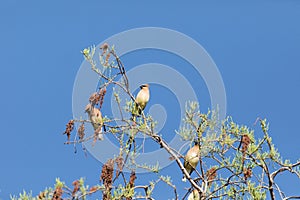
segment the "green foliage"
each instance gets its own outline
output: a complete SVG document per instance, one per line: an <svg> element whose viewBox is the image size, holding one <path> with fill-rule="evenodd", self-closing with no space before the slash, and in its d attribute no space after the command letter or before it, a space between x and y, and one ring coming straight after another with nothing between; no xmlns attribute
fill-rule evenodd
<svg viewBox="0 0 300 200"><path fill-rule="evenodd" d="M159 163L158 163L155 165L149 165L145 163L146 164L141 165L137 165L138 168L140 168L148 170L150 172L155 173L159 173L160 169Z"/></svg>
<svg viewBox="0 0 300 200"><path fill-rule="evenodd" d="M23 193L21 193L20 192L19 197L15 196L11 196L10 199L13 200L36 200L36 198L34 197L32 197L32 192L27 193L26 191L23 191Z"/></svg>
<svg viewBox="0 0 300 200"><path fill-rule="evenodd" d="M192 141L196 140L200 142L201 155L200 159L202 164L198 173L203 175L203 178L199 178L204 182L207 181L205 175L205 171L208 171L212 166L216 167L218 172L213 184L208 188L203 188L209 198L226 197L237 199L266 199L268 191L273 199L274 191L270 191L264 186L269 184L271 177L271 171L275 175L276 169L294 166L287 160L283 163L280 155L268 133L269 125L265 119L260 121L262 134L256 133L264 137L256 139L254 131L244 125L239 125L233 121L232 117L228 117L220 122L216 111L209 111L206 113L200 113L197 102L189 102L186 107L186 115L184 119L184 123L177 133L185 140ZM252 172L262 171L262 174L257 174L252 177ZM273 181L271 187L275 187Z"/></svg>
<svg viewBox="0 0 300 200"><path fill-rule="evenodd" d="M295 174L300 178L300 160L294 163L287 159L283 161L269 134L269 125L266 119L259 119L261 131L255 131L247 126L238 124L229 116L225 119L219 119L218 110L209 110L205 113L200 111L199 102L187 102L185 109L185 115L182 121L182 125L176 133L191 146L196 141L200 148L199 159L199 164L188 179L191 185L185 196L194 191L201 196L201 200L210 199L275 199L276 195L288 199L275 181L275 177L285 171ZM92 46L85 49L81 52L93 71L99 75L101 84L100 89L112 88L115 101L121 115L120 119L107 116L103 117L103 122L106 127L105 134L112 134L119 142L119 153L110 160L103 166L101 176L102 185L88 186L83 178L73 182L71 189L57 177L54 188L49 188L40 193L38 197L34 197L31 192L27 193L25 191L17 196L12 196L11 200L25 200L52 199L55 195L67 199L88 199L89 195L96 193L104 199L152 199L153 192L159 183L166 184L174 193L174 199L178 199L177 188L182 186L177 183L173 183L170 176L162 176L159 163L153 166L146 163L142 164L136 163L136 159L144 150L144 143L139 143L135 140L138 133L151 139L167 152L181 170L182 174L188 175L183 163L185 156L165 141L161 133L155 132L156 121L149 115L143 112L139 116L135 108L135 99L129 88L129 81L127 77L125 67L116 53L114 47L104 43L101 47L102 52L98 56L99 61L95 61L96 47ZM146 169L158 178L155 180L147 181L142 185L135 185L136 175L134 171L139 168ZM95 137L88 137L77 140L75 135L74 141L69 141L65 144L73 144L82 143ZM91 122L81 118L71 121L82 124ZM128 180L123 172L123 168L129 169L131 174ZM134 120L125 118L124 113L136 115ZM120 99L121 92L125 93L128 99ZM97 69L97 63L101 65L103 70ZM104 94L98 96L103 100ZM124 100L125 106L120 106ZM116 174L114 180L112 174Z"/></svg>
<svg viewBox="0 0 300 200"><path fill-rule="evenodd" d="M135 195L134 188L132 188L128 186L124 187L121 185L119 185L113 192L113 194L111 198L113 200L119 200L123 198L129 198L134 196Z"/></svg>
<svg viewBox="0 0 300 200"><path fill-rule="evenodd" d="M56 181L55 188L60 187L60 188L64 187L65 183L60 181L60 178L56 178Z"/></svg>

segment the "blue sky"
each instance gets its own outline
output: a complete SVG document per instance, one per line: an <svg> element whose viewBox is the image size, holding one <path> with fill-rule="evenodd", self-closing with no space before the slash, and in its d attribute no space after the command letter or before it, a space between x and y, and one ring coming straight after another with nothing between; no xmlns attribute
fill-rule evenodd
<svg viewBox="0 0 300 200"><path fill-rule="evenodd" d="M300 80L300 28L299 24L300 14L300 2L295 0L277 1L248 1L242 3L238 1L219 2L215 1L193 1L189 3L159 2L142 2L134 1L130 4L122 2L108 3L96 1L82 2L84 1L1 1L0 11L1 31L1 43L0 54L2 61L0 69L1 107L1 136L0 155L1 159L0 172L0 198L7 199L10 194L15 194L24 190L33 190L35 195L47 186L52 186L57 176L69 183L80 177L85 177L90 184L97 183L102 165L91 156L85 157L82 152L74 154L72 147L63 145L65 138L61 134L67 121L72 117L72 92L74 80L83 58L80 52L83 48L100 42L114 34L130 29L151 26L169 28L186 34L202 45L210 55L218 67L225 85L227 97L227 113L240 123L252 126L257 117L267 118L270 123L270 133L276 146L284 158L291 158L293 162L300 156L298 119L300 96L299 92ZM172 56L165 54L161 55L156 52L151 56L146 51L124 57L124 62L131 66L151 62L162 62L171 66L175 63ZM286 179L280 176L284 183L281 187L289 194L295 194L300 188L300 182L287 175ZM170 166L171 175L177 176L176 167ZM199 94L207 95L206 88L200 89ZM204 110L210 103L204 102Z"/></svg>

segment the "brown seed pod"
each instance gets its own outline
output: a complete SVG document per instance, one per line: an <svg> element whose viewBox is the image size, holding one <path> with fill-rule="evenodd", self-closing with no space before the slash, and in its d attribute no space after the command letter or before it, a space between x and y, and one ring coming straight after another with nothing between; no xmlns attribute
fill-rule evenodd
<svg viewBox="0 0 300 200"><path fill-rule="evenodd" d="M248 135L244 134L242 137L242 152L245 153L246 152L251 141Z"/></svg>
<svg viewBox="0 0 300 200"><path fill-rule="evenodd" d="M120 157L117 157L115 161L117 165L116 176L117 178L119 175L121 171L122 173L124 161L123 157L119 156Z"/></svg>
<svg viewBox="0 0 300 200"><path fill-rule="evenodd" d="M74 188L72 192L72 196L74 197L77 191L78 193L80 185L80 184L78 180L76 180L71 184L75 187Z"/></svg>
<svg viewBox="0 0 300 200"><path fill-rule="evenodd" d="M210 187L212 183L212 181L216 178L217 174L217 172L216 167L213 167L207 171L206 174L207 179L208 183L209 188Z"/></svg>
<svg viewBox="0 0 300 200"><path fill-rule="evenodd" d="M129 185L131 188L134 187L134 183L136 178L136 174L135 171L132 171L130 176Z"/></svg>
<svg viewBox="0 0 300 200"><path fill-rule="evenodd" d="M83 140L85 135L85 127L83 122L78 129L78 135L80 140Z"/></svg>
<svg viewBox="0 0 300 200"><path fill-rule="evenodd" d="M100 99L100 95L99 94L95 92L95 93L92 94L89 98L89 100L91 104L91 106L94 106L96 103L97 105Z"/></svg>
<svg viewBox="0 0 300 200"><path fill-rule="evenodd" d="M106 93L107 89L106 91L106 87L104 87L100 89L99 94L99 100L100 108L101 110L104 101L104 97Z"/></svg>
<svg viewBox="0 0 300 200"><path fill-rule="evenodd" d="M103 165L101 174L100 179L101 182L102 180L104 185L106 189L106 190L110 190L112 187L113 174L114 168L114 161L111 159L110 159Z"/></svg>
<svg viewBox="0 0 300 200"><path fill-rule="evenodd" d="M54 192L53 195L52 200L62 200L62 197L63 191L61 187L57 187Z"/></svg>
<svg viewBox="0 0 300 200"><path fill-rule="evenodd" d="M109 47L109 44L107 43L105 43L101 45L100 49L102 50L102 54L101 55L105 54L107 51Z"/></svg>
<svg viewBox="0 0 300 200"><path fill-rule="evenodd" d="M92 186L94 187L91 187L89 192L91 193L95 193L98 189L98 187L96 186Z"/></svg>
<svg viewBox="0 0 300 200"><path fill-rule="evenodd" d="M252 174L252 171L250 167L246 168L248 169L244 169L244 172L243 172L245 180L248 180L246 179L251 178Z"/></svg>
<svg viewBox="0 0 300 200"><path fill-rule="evenodd" d="M45 199L46 195L45 192L41 192L38 196L38 199L40 200Z"/></svg>
<svg viewBox="0 0 300 200"><path fill-rule="evenodd" d="M71 132L73 131L74 127L74 120L71 120L67 123L65 132L62 134L66 134L67 136L68 142L70 140Z"/></svg>

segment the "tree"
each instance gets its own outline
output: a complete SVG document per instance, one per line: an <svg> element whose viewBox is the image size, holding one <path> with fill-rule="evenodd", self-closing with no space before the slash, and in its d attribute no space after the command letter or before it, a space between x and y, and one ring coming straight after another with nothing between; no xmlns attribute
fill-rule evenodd
<svg viewBox="0 0 300 200"><path fill-rule="evenodd" d="M136 100L129 88L129 82L124 65L116 53L115 49L104 43L101 48L100 64L110 72L106 75L97 66L94 56L96 47L85 48L82 53L91 66L92 70L102 79L102 83L99 87L99 91L91 94L87 108L89 117L85 119L73 119L69 121L64 132L67 136L67 144L84 144L84 142L92 140L95 144L98 139L103 139L102 134L116 136L119 147L119 154L109 160L103 165L100 177L100 184L90 187L86 186L83 179L75 180L70 188L57 178L54 188L49 188L40 193L38 197L33 197L25 192L18 197L12 197L12 199L86 199L89 194L96 194L103 199L152 199L152 193L159 181L167 184L174 193L174 199L202 200L207 199L273 199L277 197L283 199L300 199L300 196L286 196L276 181L276 177L284 172L288 172L300 178L300 160L293 164L288 160L283 160L274 145L268 131L269 126L266 119L258 119L261 129L260 133L255 133L249 127L235 123L231 116L223 120L218 119L218 111L214 110L203 113L199 112L199 102L187 102L185 116L182 127L175 133L180 135L182 140L189 141L192 147L195 142L199 149L197 156L197 165L192 165L189 158L169 145L160 134L154 131L155 121L150 115L145 114L140 106L136 104ZM136 175L135 170L140 167L147 169L152 173L159 173L159 166L140 165L135 162L135 158L143 144L139 144L135 139L139 132L149 137L169 154L190 184L185 195L180 198L177 193L177 188L181 186L172 182L172 177L159 175L156 181L147 181L142 185L135 184ZM107 88L114 88L114 95L115 101L121 115L121 119L102 117L100 110L103 104ZM96 131L90 136L86 137L85 128L86 123L91 123ZM121 100L119 92L125 93L129 98L125 108L120 107ZM128 118L124 117L124 113L132 113L138 106L141 113L133 113L140 117ZM76 134L72 138L75 122L79 125ZM128 177L124 172L124 168L128 168L131 172ZM121 77L121 81L116 80Z"/></svg>

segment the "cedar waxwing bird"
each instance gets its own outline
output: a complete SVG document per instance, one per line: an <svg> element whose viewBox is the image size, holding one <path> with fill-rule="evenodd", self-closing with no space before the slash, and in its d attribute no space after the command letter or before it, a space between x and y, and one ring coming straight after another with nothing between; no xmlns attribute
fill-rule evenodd
<svg viewBox="0 0 300 200"><path fill-rule="evenodd" d="M195 189L190 193L189 197L188 195L188 200L200 200L200 196L198 191Z"/></svg>
<svg viewBox="0 0 300 200"><path fill-rule="evenodd" d="M195 142L195 145L190 149L189 150L184 158L184 166L186 170L189 174L189 175L193 172L197 165L199 161L200 152L200 148L197 142ZM182 179L182 181L186 182L186 179L185 174Z"/></svg>
<svg viewBox="0 0 300 200"><path fill-rule="evenodd" d="M132 112L132 120L135 121L135 117L141 115L142 112L145 108L148 102L150 97L149 86L148 84L144 84L140 86L140 90L137 95L135 101L135 103Z"/></svg>
<svg viewBox="0 0 300 200"><path fill-rule="evenodd" d="M93 127L95 131L95 136L100 140L104 140L102 132L103 122L102 115L100 109L96 108L89 103L86 107L85 110L85 111L88 115Z"/></svg>

